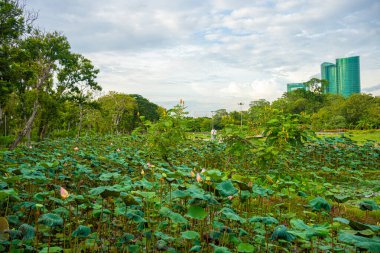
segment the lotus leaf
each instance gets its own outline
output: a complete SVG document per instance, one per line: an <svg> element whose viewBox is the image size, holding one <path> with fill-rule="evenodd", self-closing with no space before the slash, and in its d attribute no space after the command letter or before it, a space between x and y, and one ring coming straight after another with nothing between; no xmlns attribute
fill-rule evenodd
<svg viewBox="0 0 380 253"><path fill-rule="evenodd" d="M371 238L364 237L350 234L348 233L343 232L339 234L338 240L342 242L354 245L354 246L359 248L368 250L371 252L380 252L380 239L379 237Z"/></svg>
<svg viewBox="0 0 380 253"><path fill-rule="evenodd" d="M288 242L294 241L295 237L293 234L289 233L287 227L283 225L282 225L275 227L273 234L272 232L271 240L284 240Z"/></svg>
<svg viewBox="0 0 380 253"><path fill-rule="evenodd" d="M63 220L59 215L51 213L47 213L42 215L41 215L39 219L38 218L38 223L40 223L52 228L55 227L62 226L63 224Z"/></svg>
<svg viewBox="0 0 380 253"><path fill-rule="evenodd" d="M367 211L379 210L380 208L375 201L371 200L365 200L359 203L359 205L361 210L369 210Z"/></svg>
<svg viewBox="0 0 380 253"><path fill-rule="evenodd" d="M324 199L320 197L316 197L318 198L315 198L309 202L309 206L315 211L321 211L323 209L327 211L331 211L331 205Z"/></svg>
<svg viewBox="0 0 380 253"><path fill-rule="evenodd" d="M227 247L223 247L217 246L216 245L211 243L210 245L214 248L214 253L231 253L231 252Z"/></svg>
<svg viewBox="0 0 380 253"><path fill-rule="evenodd" d="M216 189L218 190L221 195L221 196L225 197L235 195L238 191L233 185L231 181L232 180L226 180L216 185Z"/></svg>
<svg viewBox="0 0 380 253"><path fill-rule="evenodd" d="M237 248L237 251L240 252L248 252L246 253L254 252L254 246L248 243L240 243Z"/></svg>
<svg viewBox="0 0 380 253"><path fill-rule="evenodd" d="M72 232L71 236L74 237L84 238L88 237L91 232L91 229L89 227L81 225L79 225L76 230Z"/></svg>
<svg viewBox="0 0 380 253"><path fill-rule="evenodd" d="M254 216L256 217L252 217L247 220L252 223L255 222L257 222L262 223L266 225L278 224L278 220L274 218L269 216L268 217Z"/></svg>
<svg viewBox="0 0 380 253"><path fill-rule="evenodd" d="M63 250L63 248L56 246L52 247L44 247L41 251L40 249L39 253L55 253L62 252Z"/></svg>
<svg viewBox="0 0 380 253"><path fill-rule="evenodd" d="M200 236L198 232L194 231L192 231L188 230L188 231L181 232L181 237L185 239L191 240L195 240L200 238Z"/></svg>
<svg viewBox="0 0 380 253"><path fill-rule="evenodd" d="M191 218L200 220L204 219L207 215L207 213L202 207L193 205L191 207L190 205L188 212L187 211L187 216L191 217Z"/></svg>
<svg viewBox="0 0 380 253"><path fill-rule="evenodd" d="M239 216L239 215L235 213L235 211L230 208L225 207L221 209L220 212L225 218L230 220L239 221L241 223L245 223L246 221L247 220L243 218Z"/></svg>
<svg viewBox="0 0 380 253"><path fill-rule="evenodd" d="M22 240L32 240L34 238L35 234L35 228L27 224L23 224L19 227L18 231L20 231L22 235Z"/></svg>

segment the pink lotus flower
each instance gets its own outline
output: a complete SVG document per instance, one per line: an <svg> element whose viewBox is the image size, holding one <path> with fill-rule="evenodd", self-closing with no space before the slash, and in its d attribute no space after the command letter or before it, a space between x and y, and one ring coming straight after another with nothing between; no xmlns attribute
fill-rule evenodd
<svg viewBox="0 0 380 253"><path fill-rule="evenodd" d="M200 173L197 173L196 178L197 182L201 182L202 180Z"/></svg>
<svg viewBox="0 0 380 253"><path fill-rule="evenodd" d="M60 194L63 199L65 199L69 197L70 195L66 189L62 187L60 189Z"/></svg>
<svg viewBox="0 0 380 253"><path fill-rule="evenodd" d="M74 147L74 151L78 151L80 149L78 147Z"/></svg>

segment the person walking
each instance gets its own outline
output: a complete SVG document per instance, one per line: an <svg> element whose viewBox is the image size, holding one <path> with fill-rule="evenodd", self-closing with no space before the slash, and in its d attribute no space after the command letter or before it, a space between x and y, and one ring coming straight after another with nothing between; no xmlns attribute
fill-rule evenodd
<svg viewBox="0 0 380 253"><path fill-rule="evenodd" d="M217 133L216 129L213 128L211 131L211 140L215 140L216 139L216 135Z"/></svg>

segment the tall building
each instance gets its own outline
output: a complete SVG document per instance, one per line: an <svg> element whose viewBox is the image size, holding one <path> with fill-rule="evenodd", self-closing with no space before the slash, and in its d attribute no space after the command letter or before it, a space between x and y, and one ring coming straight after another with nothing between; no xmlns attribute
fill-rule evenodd
<svg viewBox="0 0 380 253"><path fill-rule="evenodd" d="M321 78L328 81L328 87L324 91L324 93L339 94L345 97L347 97L355 93L360 93L360 60L358 55L353 57L343 58L336 59L336 64L325 62L321 64Z"/></svg>
<svg viewBox="0 0 380 253"><path fill-rule="evenodd" d="M336 65L333 64L333 63L324 62L321 66L321 79L329 81L328 82L328 86L322 91L325 93L339 94L338 93L338 88L336 78Z"/></svg>
<svg viewBox="0 0 380 253"><path fill-rule="evenodd" d="M297 89L305 89L305 90L307 89L304 83L288 83L287 86L287 92L289 92L293 91Z"/></svg>
<svg viewBox="0 0 380 253"><path fill-rule="evenodd" d="M352 57L336 59L336 68L337 78L338 92L345 97L347 97L355 93L360 93L360 65L359 56Z"/></svg>

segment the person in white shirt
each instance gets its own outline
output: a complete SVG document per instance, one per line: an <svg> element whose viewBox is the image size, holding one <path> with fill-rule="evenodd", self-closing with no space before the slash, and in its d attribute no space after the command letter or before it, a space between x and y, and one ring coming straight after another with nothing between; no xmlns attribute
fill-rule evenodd
<svg viewBox="0 0 380 253"><path fill-rule="evenodd" d="M216 139L216 135L217 133L216 129L213 128L211 131L211 139L214 140Z"/></svg>

